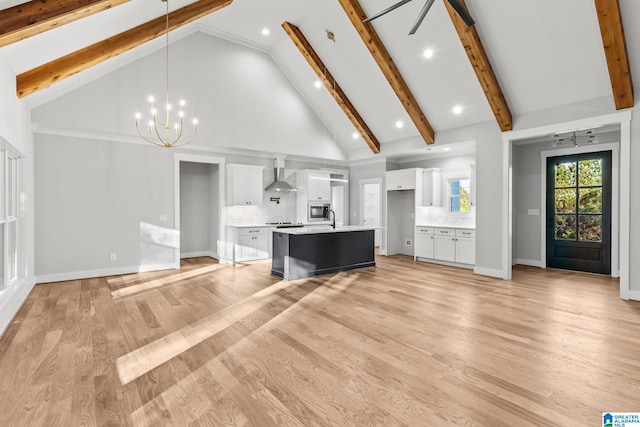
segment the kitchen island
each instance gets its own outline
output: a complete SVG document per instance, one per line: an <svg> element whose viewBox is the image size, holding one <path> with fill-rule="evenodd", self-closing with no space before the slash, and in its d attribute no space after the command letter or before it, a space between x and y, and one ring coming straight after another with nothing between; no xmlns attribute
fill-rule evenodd
<svg viewBox="0 0 640 427"><path fill-rule="evenodd" d="M272 274L285 280L292 280L368 267L375 267L374 234L374 228L359 226L340 226L335 228L327 227L306 227L274 230L273 235Z"/></svg>

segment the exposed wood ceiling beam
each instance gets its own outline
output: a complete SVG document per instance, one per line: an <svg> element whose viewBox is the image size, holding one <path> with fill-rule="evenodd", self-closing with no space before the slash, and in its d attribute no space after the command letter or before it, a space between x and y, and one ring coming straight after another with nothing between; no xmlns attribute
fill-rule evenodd
<svg viewBox="0 0 640 427"><path fill-rule="evenodd" d="M42 0L38 1L31 1L0 11L0 47L8 45L96 13L127 2L131 0L75 0L47 1Z"/></svg>
<svg viewBox="0 0 640 427"><path fill-rule="evenodd" d="M616 109L630 108L634 106L634 93L626 43L620 9L618 0L595 0L595 4L609 73Z"/></svg>
<svg viewBox="0 0 640 427"><path fill-rule="evenodd" d="M346 95L299 28L288 22L284 22L282 26L291 39L320 79L325 85L335 100L345 113L372 151L377 155L380 151L380 145L377 139Z"/></svg>
<svg viewBox="0 0 640 427"><path fill-rule="evenodd" d="M493 112L498 124L502 131L507 131L512 130L512 115L486 53L475 26L468 27L448 1L444 1L448 12L482 88Z"/></svg>
<svg viewBox="0 0 640 427"><path fill-rule="evenodd" d="M80 72L162 35L166 33L166 16L164 15L151 21L89 46L23 73L17 76L17 95L21 98L31 94L50 85ZM231 4L233 0L201 0L169 13L169 30L171 31L216 11Z"/></svg>
<svg viewBox="0 0 640 427"><path fill-rule="evenodd" d="M362 8L357 0L338 0L347 14L353 25L359 34L391 86L400 100L419 132L427 144L434 144L434 131L411 92L398 69L371 23L362 23L367 17Z"/></svg>

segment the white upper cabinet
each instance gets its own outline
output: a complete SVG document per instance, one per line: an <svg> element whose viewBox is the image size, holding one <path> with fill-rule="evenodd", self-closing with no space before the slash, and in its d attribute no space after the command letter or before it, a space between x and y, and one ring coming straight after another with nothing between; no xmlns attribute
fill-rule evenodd
<svg viewBox="0 0 640 427"><path fill-rule="evenodd" d="M308 201L324 201L329 202L331 199L330 171L314 170L305 170L299 172L297 176L297 184L299 195L301 195Z"/></svg>
<svg viewBox="0 0 640 427"><path fill-rule="evenodd" d="M476 202L476 166L471 164L470 169L470 204L471 206L475 206Z"/></svg>
<svg viewBox="0 0 640 427"><path fill-rule="evenodd" d="M422 171L423 186L422 207L442 207L442 173L441 169L426 169Z"/></svg>
<svg viewBox="0 0 640 427"><path fill-rule="evenodd" d="M263 171L264 167L260 166L233 164L227 164L226 198L228 206L261 206L263 197Z"/></svg>
<svg viewBox="0 0 640 427"><path fill-rule="evenodd" d="M416 187L416 169L405 169L407 170L386 171L386 187L387 191L406 190L414 190Z"/></svg>

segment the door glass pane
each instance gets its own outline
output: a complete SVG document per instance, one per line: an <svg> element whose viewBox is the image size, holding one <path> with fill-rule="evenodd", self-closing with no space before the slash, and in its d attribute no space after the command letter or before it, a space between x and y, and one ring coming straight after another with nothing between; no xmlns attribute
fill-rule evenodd
<svg viewBox="0 0 640 427"><path fill-rule="evenodd" d="M579 213L602 213L602 188L589 188L585 189L579 189Z"/></svg>
<svg viewBox="0 0 640 427"><path fill-rule="evenodd" d="M555 215L555 236L556 240L576 240L576 215Z"/></svg>
<svg viewBox="0 0 640 427"><path fill-rule="evenodd" d="M591 160L585 160L579 161L579 186L602 186L602 159L593 159Z"/></svg>
<svg viewBox="0 0 640 427"><path fill-rule="evenodd" d="M555 186L556 188L567 187L576 187L576 162L564 162L562 163L556 164L556 173Z"/></svg>
<svg viewBox="0 0 640 427"><path fill-rule="evenodd" d="M602 236L601 215L579 215L579 241L591 241L598 242L602 240Z"/></svg>
<svg viewBox="0 0 640 427"><path fill-rule="evenodd" d="M575 213L576 205L576 189L555 189L555 209L556 213Z"/></svg>

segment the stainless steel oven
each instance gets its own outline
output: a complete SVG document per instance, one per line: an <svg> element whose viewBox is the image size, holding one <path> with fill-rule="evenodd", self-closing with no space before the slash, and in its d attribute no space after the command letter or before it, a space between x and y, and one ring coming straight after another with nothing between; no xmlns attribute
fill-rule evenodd
<svg viewBox="0 0 640 427"><path fill-rule="evenodd" d="M312 222L313 221L328 221L329 217L330 203L308 203L308 221Z"/></svg>

